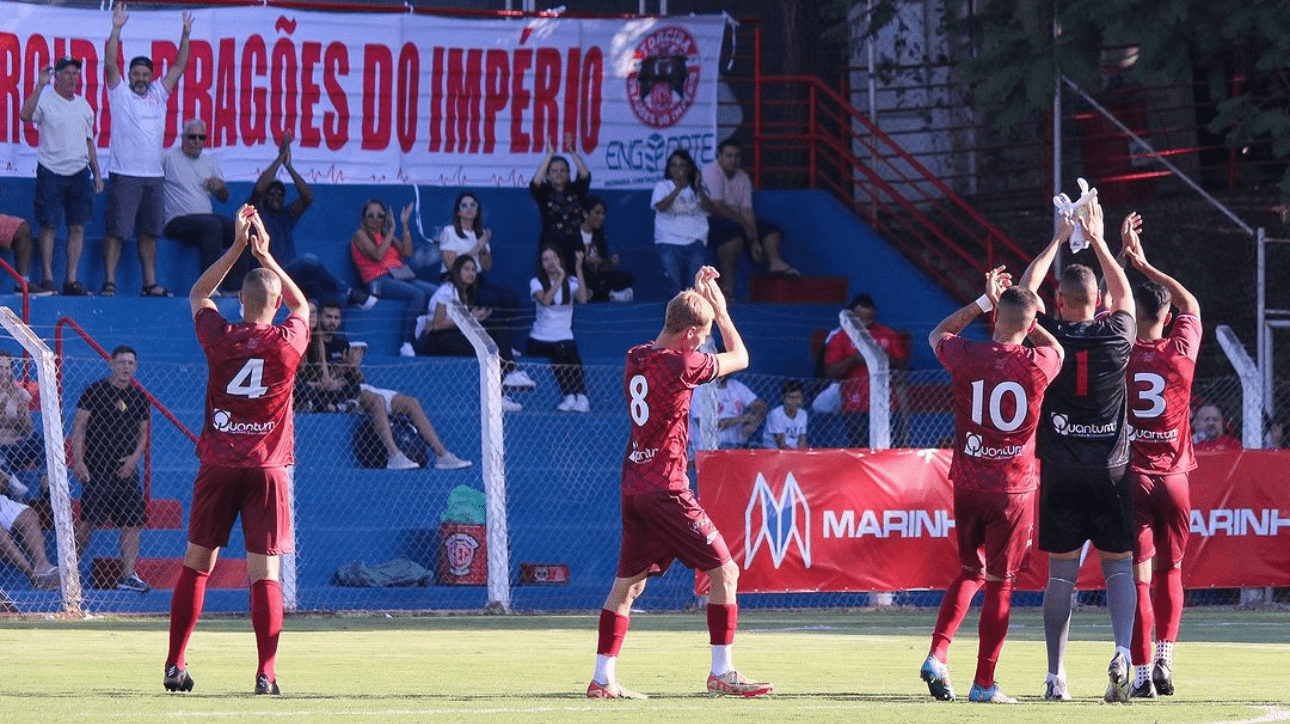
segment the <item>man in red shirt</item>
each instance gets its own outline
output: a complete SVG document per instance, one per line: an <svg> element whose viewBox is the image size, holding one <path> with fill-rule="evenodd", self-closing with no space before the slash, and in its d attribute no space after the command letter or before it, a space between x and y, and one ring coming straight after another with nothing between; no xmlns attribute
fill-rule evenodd
<svg viewBox="0 0 1290 724"><path fill-rule="evenodd" d="M689 413L693 388L748 367L748 352L727 311L725 297L716 283L717 271L705 265L696 275L694 290L684 290L668 303L664 327L654 341L628 350L623 386L630 418L630 436L622 467L621 488L622 537L617 575L599 617L596 668L586 693L589 698L647 698L628 690L615 680L616 661L629 626L631 606L644 589L649 575L662 575L675 559L707 574L712 583L707 612L712 664L706 687L710 692L750 697L772 692L773 684L749 681L733 668L731 649L737 625L736 593L739 567L732 559L724 540L690 490L687 467ZM716 324L728 351L716 355L696 352Z"/></svg>
<svg viewBox="0 0 1290 724"><path fill-rule="evenodd" d="M1035 469L1035 434L1045 390L1060 371L1065 351L1052 334L1034 323L1039 300L1031 290L1010 286L1011 277L999 267L986 273L986 294L944 319L931 333L928 341L952 378L956 429L949 477L953 483L956 529L961 571L945 592L934 630L931 648L919 674L935 698L948 701L955 697L946 662L949 646L976 593L984 583L986 594L980 618L978 664L969 701L987 703L1016 703L995 684L994 671L1008 628L1014 576L1025 566L1033 525L1034 500L1037 484ZM958 335L978 314L997 309L993 337L989 342L972 341ZM1021 345L1028 337L1034 347Z"/></svg>
<svg viewBox="0 0 1290 724"><path fill-rule="evenodd" d="M245 536L248 575L251 581L251 615L259 656L255 694L280 694L274 669L283 608L279 556L293 551L289 492L294 453L292 396L297 368L309 342L308 307L304 295L268 252L270 239L255 209L245 205L236 213L234 244L197 281L189 294L197 335L207 359L208 369L205 421L197 450L201 466L194 484L185 561L172 598L169 651L165 665L164 688L169 691L191 691L194 681L185 669L185 649L201 612L208 577L239 513ZM244 321L232 324L223 318L210 298L248 244L262 267L247 273L239 295ZM285 302L289 314L281 325L273 325L273 317Z"/></svg>
<svg viewBox="0 0 1290 724"><path fill-rule="evenodd" d="M1196 467L1188 420L1192 384L1202 332L1199 302L1182 284L1148 263L1138 237L1142 219L1135 213L1128 216L1122 227L1125 259L1148 279L1134 289L1138 323L1137 337L1128 365L1129 422L1132 426L1130 468L1136 539L1134 570L1138 596L1131 650L1136 675L1130 697L1153 698L1158 694L1173 695L1172 650L1178 634L1183 604L1181 564L1189 532L1189 472ZM1163 332L1170 321L1171 302L1178 309L1168 336ZM1157 631L1154 667L1150 644L1153 625ZM1158 578L1152 597L1153 566Z"/></svg>
<svg viewBox="0 0 1290 724"><path fill-rule="evenodd" d="M842 411L845 415L850 443L853 447L869 447L870 380L866 362L847 334L839 327L832 331L825 341L824 372L826 377L841 380ZM910 353L908 342L895 330L876 322L876 304L869 294L858 294L848 307L859 323L888 355L891 370L908 370ZM897 376L893 375L891 406L893 410L904 411L899 403L905 391L897 384ZM903 418L897 422L893 445L899 446L905 443L907 425Z"/></svg>

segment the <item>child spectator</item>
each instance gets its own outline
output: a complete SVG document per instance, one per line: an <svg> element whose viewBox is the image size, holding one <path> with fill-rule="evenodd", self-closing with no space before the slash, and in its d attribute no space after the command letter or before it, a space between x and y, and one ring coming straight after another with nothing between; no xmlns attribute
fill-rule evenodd
<svg viewBox="0 0 1290 724"><path fill-rule="evenodd" d="M563 398L555 410L563 412L589 412L583 367L572 329L574 299L581 303L587 303L588 295L584 274L584 258L581 252L576 252L574 262L575 278L568 277L558 246L551 244L543 244L537 275L530 281L530 290L536 306L536 317L527 345L528 355L549 358L553 364L553 371Z"/></svg>
<svg viewBox="0 0 1290 724"><path fill-rule="evenodd" d="M803 408L804 392L802 384L796 380L787 380L781 388L782 404L771 410L767 418L763 438L763 447L770 449L801 449L807 447L808 412Z"/></svg>

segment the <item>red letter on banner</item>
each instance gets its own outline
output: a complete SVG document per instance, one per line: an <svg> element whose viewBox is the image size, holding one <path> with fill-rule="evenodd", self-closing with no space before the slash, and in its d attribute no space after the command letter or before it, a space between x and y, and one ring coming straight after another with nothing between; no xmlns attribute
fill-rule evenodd
<svg viewBox="0 0 1290 724"><path fill-rule="evenodd" d="M569 48L567 67L567 75L565 79L563 119L563 134L572 135L577 139L577 123L579 119L578 104L580 90L579 77L579 72L581 68L581 48Z"/></svg>
<svg viewBox="0 0 1290 724"><path fill-rule="evenodd" d="M321 135L315 123L315 107L321 97L321 89L313 76L321 58L322 51L321 44L317 42L304 42L301 49L300 76L301 80L300 111L300 130L299 137L301 147L316 148L321 144Z"/></svg>
<svg viewBox="0 0 1290 724"><path fill-rule="evenodd" d="M511 94L512 98L511 125L511 141L510 152L515 153L526 153L530 151L530 138L523 130L523 112L529 106L530 93L524 87L524 76L532 61L532 49L519 49L514 52L514 65L512 73ZM542 148L540 137L534 149L539 152Z"/></svg>
<svg viewBox="0 0 1290 724"><path fill-rule="evenodd" d="M287 132L294 132L297 118L298 97L297 74L298 70L294 44L289 38L281 38L275 43L271 61L271 74L272 102L270 116L270 130L275 139L283 138Z"/></svg>
<svg viewBox="0 0 1290 724"><path fill-rule="evenodd" d="M584 63L581 84L582 92L579 113L581 136L581 148L583 153L591 153L598 147L599 133L601 126L601 109L604 77L603 68L603 54L598 46L589 47Z"/></svg>
<svg viewBox="0 0 1290 724"><path fill-rule="evenodd" d="M11 143L17 143L19 139L20 117L20 110L24 97L20 97L20 84L22 76L20 69L20 46L17 36L11 33L0 33L0 71L7 71L0 74L0 88L4 97L0 102L0 137ZM34 126L31 135L35 135Z"/></svg>
<svg viewBox="0 0 1290 724"><path fill-rule="evenodd" d="M241 82L239 87L240 105L240 129L244 145L249 146L261 144L266 141L267 103L267 90L263 87L257 87L254 82L254 78L264 78L267 68L267 49L260 35L250 35L243 46L241 64Z"/></svg>
<svg viewBox="0 0 1290 724"><path fill-rule="evenodd" d="M397 104L397 124L395 130L398 136L400 148L405 153L411 150L415 141L417 122L417 101L419 97L419 52L415 45L408 43L401 49L398 67Z"/></svg>
<svg viewBox="0 0 1290 724"><path fill-rule="evenodd" d="M487 51L485 77L483 85L485 96L484 102L483 131L484 140L483 153L492 154L496 143L496 115L505 109L509 100L509 80L510 74L509 57L506 51L496 49Z"/></svg>
<svg viewBox="0 0 1290 724"><path fill-rule="evenodd" d="M213 145L230 146L237 143L237 92L235 63L236 57L236 46L234 38L224 38L220 41L218 55L216 61L214 107L213 123L209 127L210 138Z"/></svg>
<svg viewBox="0 0 1290 724"><path fill-rule="evenodd" d="M194 39L190 44L190 56L182 79L183 83L182 114L181 123L189 119L200 119L210 129L212 125L213 106L210 92L214 79L214 61L212 48L208 42ZM216 140L212 134L210 141L210 147L216 146Z"/></svg>
<svg viewBox="0 0 1290 724"><path fill-rule="evenodd" d="M478 153L480 137L479 131L480 115L482 49L465 50L453 48L449 51L447 77L446 106L450 116L455 116L455 123L448 123L446 138L447 151L467 151L466 140L468 134L470 139L469 153Z"/></svg>
<svg viewBox="0 0 1290 724"><path fill-rule="evenodd" d="M162 79L174 65L178 52L176 45L168 41L153 41L152 46L152 58L155 68L154 79ZM173 90L168 100L163 147L170 147L179 132L179 98L184 90L182 84L177 84ZM126 82L129 78L125 78L122 82ZM120 64L121 69L126 67Z"/></svg>
<svg viewBox="0 0 1290 724"><path fill-rule="evenodd" d="M339 150L347 143L350 118L348 107L348 98L343 88L337 81L337 76L347 76L349 72L347 48L343 43L335 42L328 45L324 58L324 86L336 112L325 112L323 116L323 131L329 150Z"/></svg>
<svg viewBox="0 0 1290 724"><path fill-rule="evenodd" d="M365 150L378 150L389 146L391 123L390 99L393 79L393 60L389 50L385 45L367 44L364 49L363 94L362 139L361 148Z"/></svg>
<svg viewBox="0 0 1290 724"><path fill-rule="evenodd" d="M534 76L533 133L537 141L535 150L543 150L543 141L550 141L559 149L561 141L559 122L558 94L561 70L561 57L559 52L552 48L540 48L537 52L537 61Z"/></svg>

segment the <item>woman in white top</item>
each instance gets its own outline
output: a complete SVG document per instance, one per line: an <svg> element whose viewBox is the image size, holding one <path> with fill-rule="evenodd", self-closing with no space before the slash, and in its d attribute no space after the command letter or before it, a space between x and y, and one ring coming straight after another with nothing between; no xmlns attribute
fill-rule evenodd
<svg viewBox="0 0 1290 724"><path fill-rule="evenodd" d="M654 241L665 273L671 283L671 294L678 293L706 261L706 246L708 234L708 215L714 207L704 186L702 178L691 155L685 149L677 149L669 156L664 179L654 187L651 203L656 212Z"/></svg>
<svg viewBox="0 0 1290 724"><path fill-rule="evenodd" d="M550 358L553 364L553 372L563 397L556 409L563 412L589 412L583 367L572 329L574 299L580 304L589 301L583 266L584 255L575 251L574 260L575 278L569 278L558 246L549 243L542 246L537 274L530 282L530 291L536 306L536 316L527 345L527 353L531 356Z"/></svg>

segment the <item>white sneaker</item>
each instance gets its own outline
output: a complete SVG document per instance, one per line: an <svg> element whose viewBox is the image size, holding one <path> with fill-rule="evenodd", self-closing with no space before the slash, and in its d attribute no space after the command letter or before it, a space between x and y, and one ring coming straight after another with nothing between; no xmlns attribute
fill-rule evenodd
<svg viewBox="0 0 1290 724"><path fill-rule="evenodd" d="M561 412L573 412L577 403L576 396L572 395L565 395L561 403L558 404L555 409Z"/></svg>
<svg viewBox="0 0 1290 724"><path fill-rule="evenodd" d="M398 470L419 469L420 465L408 458L405 454L400 451L394 455L390 456L387 461L386 469L393 470Z"/></svg>
<svg viewBox="0 0 1290 724"><path fill-rule="evenodd" d="M504 387L529 390L536 388L536 383L524 371L516 369L506 375L505 376L502 383Z"/></svg>
<svg viewBox="0 0 1290 724"><path fill-rule="evenodd" d="M514 401L504 394L501 399L501 407L504 412L516 412L522 410L522 405Z"/></svg>
<svg viewBox="0 0 1290 724"><path fill-rule="evenodd" d="M404 342L399 349L399 356L404 357L415 357L416 355L414 348L410 342Z"/></svg>
<svg viewBox="0 0 1290 724"><path fill-rule="evenodd" d="M467 468L472 466L473 462L461 459L450 452L445 452L445 455L437 456L434 468L438 470L453 470Z"/></svg>
<svg viewBox="0 0 1290 724"><path fill-rule="evenodd" d="M608 295L611 302L629 303L634 300L634 293L631 287L620 291L610 291Z"/></svg>
<svg viewBox="0 0 1290 724"><path fill-rule="evenodd" d="M575 403L573 409L574 412L583 413L589 413L590 410L589 401L585 394L578 394L575 398Z"/></svg>

